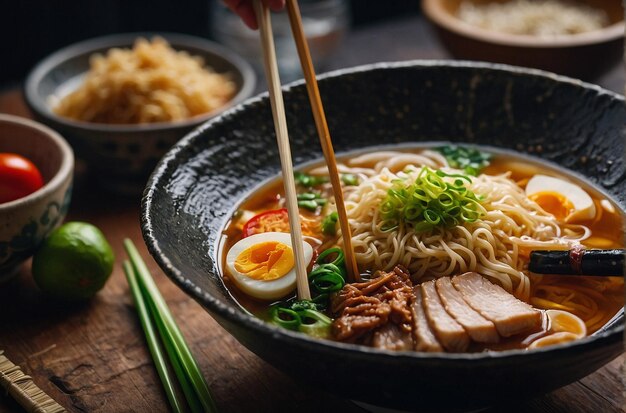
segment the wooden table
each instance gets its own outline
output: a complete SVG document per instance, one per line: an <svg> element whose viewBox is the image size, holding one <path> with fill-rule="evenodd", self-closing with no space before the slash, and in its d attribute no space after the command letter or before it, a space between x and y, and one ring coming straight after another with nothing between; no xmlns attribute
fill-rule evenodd
<svg viewBox="0 0 626 413"><path fill-rule="evenodd" d="M38 291L30 274L30 262L24 265L16 279L0 288L0 349L5 349L8 357L31 375L39 386L72 412L168 412L168 405L148 352L120 264L123 257L122 240L128 236L138 245L201 367L222 412L274 412L296 409L301 412L333 411L358 412L364 411L350 402L296 383L248 351L218 325L199 305L184 294L162 274L143 246L139 225L139 198L118 198L84 184L76 187L68 219L88 221L101 228L114 248L118 262L107 285L91 302L77 305L70 305L49 300ZM403 60L417 58L446 58L420 18L412 18L352 32L347 39L343 55L333 63L333 67L349 66L379 60ZM578 382L551 393L522 403L492 408L487 412L600 412L607 413L623 411L624 397L621 368L626 359L623 355L606 366ZM0 112L30 116L19 91L13 90L0 95ZM615 91L622 90L624 76L621 68L617 68L596 82ZM0 412L18 412L20 407L0 394Z"/></svg>

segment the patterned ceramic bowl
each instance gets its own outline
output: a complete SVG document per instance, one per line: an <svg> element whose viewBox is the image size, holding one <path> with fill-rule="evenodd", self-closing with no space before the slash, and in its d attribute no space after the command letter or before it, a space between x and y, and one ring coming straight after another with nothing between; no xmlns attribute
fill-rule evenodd
<svg viewBox="0 0 626 413"><path fill-rule="evenodd" d="M70 203L74 164L73 151L65 140L56 132L36 122L10 115L0 114L0 152L16 153L25 157L33 162L41 172L45 183L43 187L28 196L9 202L0 204L0 282L8 280L14 274L21 263L32 255L39 244L47 235L62 222Z"/></svg>
<svg viewBox="0 0 626 413"><path fill-rule="evenodd" d="M254 71L248 63L233 52L205 39L180 34L158 33L175 49L203 58L205 63L219 73L229 73L236 86L236 94L228 104L209 113L178 122L165 122L137 125L114 125L76 121L61 117L53 112L51 102L66 95L77 87L88 70L90 58L93 54L104 54L110 49L116 47L130 48L138 37L152 38L156 33L126 33L107 36L88 40L69 46L54 53L39 63L27 77L24 89L26 101L38 120L48 125L64 135L75 150L77 158L84 160L95 179L104 187L119 193L135 194L141 192L150 173L158 161L172 145L194 128L233 104L238 103L252 95L256 81Z"/></svg>

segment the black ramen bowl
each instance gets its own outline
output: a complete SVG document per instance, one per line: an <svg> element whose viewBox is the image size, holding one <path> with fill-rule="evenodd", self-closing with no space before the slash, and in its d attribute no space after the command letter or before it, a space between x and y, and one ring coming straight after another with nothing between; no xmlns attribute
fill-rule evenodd
<svg viewBox="0 0 626 413"><path fill-rule="evenodd" d="M510 351L463 354L392 352L316 339L270 325L247 314L235 303L221 281L219 250L221 232L240 202L265 180L277 176L280 170L268 95L261 95L215 118L185 137L163 158L148 182L142 205L142 231L149 250L163 270L180 288L206 308L224 328L254 353L296 379L355 400L396 409L446 412L470 410L550 391L588 375L621 353L624 328L624 310L595 335L570 343L529 351ZM342 152L385 144L419 144L426 141L449 141L488 145L534 156L565 168L593 184L624 209L626 202L626 166L623 158L626 115L623 97L595 86L540 71L480 63L421 61L373 65L330 73L320 78L320 87L336 151ZM298 164L322 157L304 85L298 81L285 89L285 100L294 161Z"/></svg>

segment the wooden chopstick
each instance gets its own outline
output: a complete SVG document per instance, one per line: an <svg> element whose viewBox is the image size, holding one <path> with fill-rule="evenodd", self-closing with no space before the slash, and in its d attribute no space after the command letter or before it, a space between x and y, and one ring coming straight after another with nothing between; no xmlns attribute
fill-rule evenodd
<svg viewBox="0 0 626 413"><path fill-rule="evenodd" d="M253 0L254 7L258 22L260 31L265 71L267 79L271 105L280 158L285 190L290 228L291 240L295 255L297 290L299 299L307 300L311 299L307 273L307 264L304 259L304 250L293 167L289 142L286 118L279 76L269 11L265 5L259 0Z"/></svg>
<svg viewBox="0 0 626 413"><path fill-rule="evenodd" d="M325 115L312 61L303 28L301 16L297 0L287 0L286 4L291 27L303 72L306 82L306 86L314 118L322 149L329 171L329 175L335 199L344 246L346 262L346 267L350 281L360 281L360 275L357 265L351 240L351 231L346 210L334 151Z"/></svg>

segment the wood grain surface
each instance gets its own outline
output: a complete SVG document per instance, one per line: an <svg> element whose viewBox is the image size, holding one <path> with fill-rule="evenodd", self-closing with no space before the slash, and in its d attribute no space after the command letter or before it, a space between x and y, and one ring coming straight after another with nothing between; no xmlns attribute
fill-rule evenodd
<svg viewBox="0 0 626 413"><path fill-rule="evenodd" d="M0 287L0 348L43 389L71 412L167 412L168 405L148 352L120 264L123 257L122 239L129 237L137 244L170 308L200 365L222 412L276 412L283 411L316 412L320 411L363 412L361 408L351 402L296 383L248 351L226 332L194 301L189 298L164 276L145 249L139 227L139 198L122 198L105 193L89 185L89 180L79 176L68 219L88 221L102 229L115 251L117 264L107 286L89 303L71 305L50 300L41 294L32 281L29 262L23 265L17 278ZM612 413L624 411L623 367L626 357L622 355L601 369L579 381L549 394L511 405L493 407L488 412ZM413 43L406 38L407 34L428 30L420 19L411 19L395 24L382 25L352 34L347 38L346 54L332 65L348 66L373 60L372 44L404 38L379 60L395 60L419 57L446 57L433 40ZM0 95L0 112L29 116L19 91L13 90ZM624 76L620 68L598 82L616 91L621 90ZM0 393L0 412L20 412L20 407Z"/></svg>

